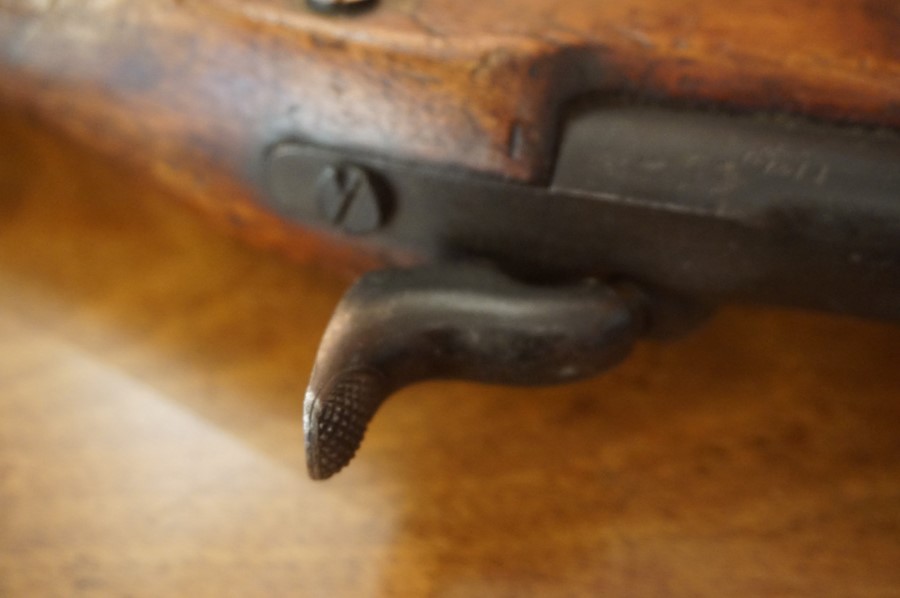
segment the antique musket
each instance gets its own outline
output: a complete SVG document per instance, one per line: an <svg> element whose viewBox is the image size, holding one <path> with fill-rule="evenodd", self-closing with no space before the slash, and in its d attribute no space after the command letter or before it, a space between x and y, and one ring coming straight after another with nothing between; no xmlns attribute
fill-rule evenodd
<svg viewBox="0 0 900 598"><path fill-rule="evenodd" d="M0 101L150 176L220 226L259 246L368 273L361 278L339 305L322 343L303 408L308 464L313 478L328 478L351 460L375 411L388 395L407 384L433 378L460 378L503 384L550 384L593 375L621 360L638 337L674 335L700 322L715 304L734 302L801 307L897 321L900 315L900 6L895 0L514 0L343 0L0 0Z"/></svg>

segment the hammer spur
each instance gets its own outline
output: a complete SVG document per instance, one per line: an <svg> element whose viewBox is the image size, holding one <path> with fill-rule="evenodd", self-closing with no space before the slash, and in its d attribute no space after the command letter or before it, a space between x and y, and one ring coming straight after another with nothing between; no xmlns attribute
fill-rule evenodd
<svg viewBox="0 0 900 598"><path fill-rule="evenodd" d="M549 385L589 377L607 369L625 357L645 325L644 295L632 289L616 288L593 281L567 286L539 286L520 283L493 269L479 265L446 265L406 270L387 270L364 275L348 292L336 310L322 340L304 403L304 421L308 471L313 479L326 479L339 471L352 459L374 414L390 394L412 383L432 379L457 379L513 385Z"/></svg>

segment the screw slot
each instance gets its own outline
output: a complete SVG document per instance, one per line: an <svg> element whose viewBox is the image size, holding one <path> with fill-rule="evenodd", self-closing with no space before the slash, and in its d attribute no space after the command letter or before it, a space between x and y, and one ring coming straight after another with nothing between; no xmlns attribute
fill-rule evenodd
<svg viewBox="0 0 900 598"><path fill-rule="evenodd" d="M315 190L317 203L320 214L332 224L350 233L358 234L376 231L384 222L384 206L372 178L368 172L359 166L348 164L326 167L317 180Z"/></svg>
<svg viewBox="0 0 900 598"><path fill-rule="evenodd" d="M314 11L327 14L356 14L371 9L377 4L377 0L307 0L307 5Z"/></svg>

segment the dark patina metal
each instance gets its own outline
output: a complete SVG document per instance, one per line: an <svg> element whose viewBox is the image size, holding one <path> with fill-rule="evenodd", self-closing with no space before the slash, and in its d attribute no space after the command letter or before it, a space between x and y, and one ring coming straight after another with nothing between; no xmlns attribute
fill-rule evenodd
<svg viewBox="0 0 900 598"><path fill-rule="evenodd" d="M830 126L770 116L737 116L633 106L594 107L574 113L564 129L555 171L545 184L528 185L293 141L279 143L269 155L279 157L276 177L270 159L264 172L271 205L283 215L314 227L334 227L334 213L321 208L322 178L332 164L353 163L378 184L377 197L391 196L392 216L378 231L357 240L361 247L426 262L488 262L528 284L448 266L419 273L382 273L363 280L338 310L322 345L305 406L308 454L312 477L328 477L351 458L369 419L387 395L407 383L434 377L455 377L505 383L548 383L573 362L579 375L599 372L620 357L638 332L660 336L694 325L711 304L743 302L811 308L900 321L900 138L892 132ZM641 317L607 286L592 287L591 298L563 283L588 279L627 282L642 289Z"/></svg>
<svg viewBox="0 0 900 598"><path fill-rule="evenodd" d="M308 6L318 12L334 14L342 13L343 14L351 14L370 9L377 3L377 0L306 0Z"/></svg>
<svg viewBox="0 0 900 598"><path fill-rule="evenodd" d="M293 141L275 188L266 169L270 206L286 217L309 226L331 229L331 224L318 210L315 188L324 168L349 161L377 174L379 183L392 200L390 220L375 233L346 241L385 255L395 250L405 263L412 254L424 262L476 258L488 261L524 279L541 281L618 276L706 303L742 302L820 309L900 321L900 139L894 134L763 117L742 117L638 107L613 107L576 114L565 129L553 179L542 185L528 185Z"/></svg>
<svg viewBox="0 0 900 598"><path fill-rule="evenodd" d="M353 164L336 164L324 166L312 188L319 217L347 233L356 234L368 233L377 230L386 219L388 202L385 192L365 169ZM309 196L309 188L297 189L294 179L295 175L294 167L298 156L303 150L296 145L288 143L275 148L268 157L267 176L273 198L281 206L288 206Z"/></svg>
<svg viewBox="0 0 900 598"><path fill-rule="evenodd" d="M391 393L407 385L427 379L461 379L513 385L541 385L562 383L595 375L623 359L646 324L644 296L632 288L617 289L591 281L565 286L538 286L522 284L487 266L468 264L375 272L362 277L340 303L323 338L306 396L304 412L308 469L313 479L325 479L338 471L352 458L375 411Z"/></svg>

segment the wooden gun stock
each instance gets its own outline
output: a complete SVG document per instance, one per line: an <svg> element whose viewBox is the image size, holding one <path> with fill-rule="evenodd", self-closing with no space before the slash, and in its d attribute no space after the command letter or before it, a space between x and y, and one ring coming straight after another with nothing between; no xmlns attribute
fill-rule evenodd
<svg viewBox="0 0 900 598"><path fill-rule="evenodd" d="M524 182L547 182L554 164L564 107L574 99L590 94L726 110L788 113L818 119L891 128L900 126L900 10L895 2L866 0L785 3L778 0L722 2L638 0L601 4L592 0L459 3L437 0L413 3L387 0L362 13L346 16L315 13L298 0L115 0L7 0L0 5L0 102L22 107L70 135L148 173L219 222L262 244L281 247L299 256L313 249L305 236L261 207L257 170L264 151L283 136L295 136L327 147L346 148Z"/></svg>
<svg viewBox="0 0 900 598"><path fill-rule="evenodd" d="M435 297L435 289L507 312L517 303L489 290L506 287L505 275L542 286L577 281L638 289L637 295L610 299L617 317L631 313L628 331L661 335L694 323L709 305L729 301L781 304L900 320L900 5L892 0L777 1L639 0L600 3L593 0L459 3L446 0L360 2L350 11L323 13L298 0L0 0L0 100L146 174L232 232L257 245L279 249L298 259L328 259L358 270L460 260L487 264L476 280L490 280L479 297L467 281L457 296L431 274L407 279L426 286L387 285L395 292ZM465 352L484 358L486 347L462 338L459 315L477 321L490 345L492 323L458 306L447 311L438 300L414 316L421 325L405 337L459 361L450 369L405 358L403 380L419 380L429 371L469 372ZM327 477L349 459L383 393L379 391L339 446L325 445L324 427L346 420L327 406L345 403L346 396L306 398L316 477ZM568 320L556 336L504 324L503 342L548 352L563 381L579 375L558 355L571 355L577 325ZM327 357L329 372L318 371L317 388L330 388L348 367L381 383L394 364L362 362L363 352ZM487 365L477 369L479 379L516 382ZM379 295L382 285L369 281L357 295ZM522 364L544 355L521 349ZM538 294L555 308L566 303Z"/></svg>

